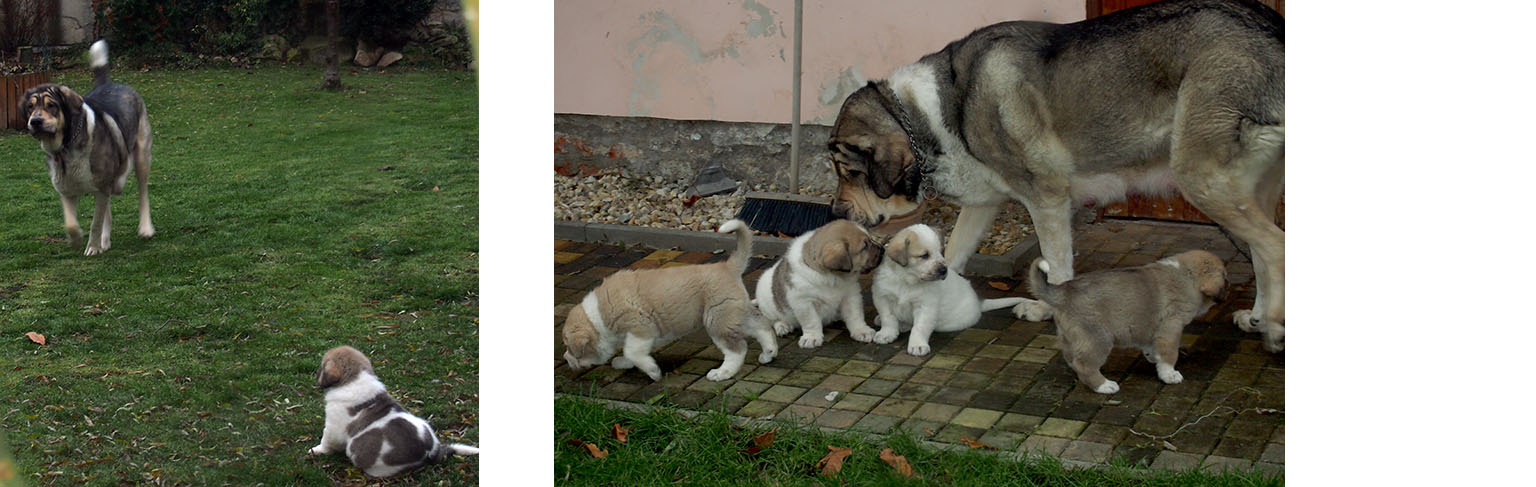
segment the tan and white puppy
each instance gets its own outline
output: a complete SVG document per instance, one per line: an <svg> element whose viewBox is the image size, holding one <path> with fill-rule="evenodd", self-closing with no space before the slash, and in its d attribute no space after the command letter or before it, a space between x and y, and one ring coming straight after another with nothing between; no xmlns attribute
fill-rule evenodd
<svg viewBox="0 0 1536 487"><path fill-rule="evenodd" d="M865 323L859 275L872 271L880 262L884 250L864 228L849 220L836 220L793 240L783 258L761 276L757 284L755 302L765 317L772 322L776 333L782 337L799 326L803 331L798 343L801 348L819 347L824 341L823 324L841 318L853 339L863 342L872 340L876 331Z"/></svg>
<svg viewBox="0 0 1536 487"><path fill-rule="evenodd" d="M320 444L309 450L311 454L319 455L343 451L355 467L372 477L387 477L430 464L441 463L449 454L478 455L478 447L440 442L428 422L407 411L392 398L375 375L371 363L364 354L348 345L330 349L324 356L317 372L317 386L326 390L325 423Z"/></svg>
<svg viewBox="0 0 1536 487"><path fill-rule="evenodd" d="M1029 285L1031 292L1054 308L1061 352L1065 360L1084 384L1100 393L1112 394L1120 390L1117 383L1104 377L1099 370L1113 348L1134 348L1142 351L1144 358L1155 365L1159 378L1170 385L1182 382L1182 375L1175 368L1183 328L1196 317L1204 313L1215 303L1225 298L1225 268L1220 258L1204 250L1192 250L1142 266L1093 272L1059 284L1050 284L1046 276L1050 269L1045 260L1037 259L1031 266Z"/></svg>
<svg viewBox="0 0 1536 487"><path fill-rule="evenodd" d="M606 278L601 285L586 295L580 305L571 309L562 331L566 348L564 356L571 368L579 370L610 361L616 369L638 368L654 380L661 380L661 370L650 354L653 349L693 332L702 325L724 356L721 366L708 372L706 377L714 382L728 379L738 372L746 357L748 336L755 338L761 345L760 363L769 363L778 352L776 340L761 317L756 316L741 277L751 256L752 230L741 220L731 220L719 228L720 233L736 233L738 247L726 261L709 264L620 272ZM615 356L621 344L623 355Z"/></svg>
<svg viewBox="0 0 1536 487"><path fill-rule="evenodd" d="M968 281L945 263L942 238L929 225L917 224L906 228L896 234L886 246L883 262L875 271L872 287L872 296L881 328L872 339L878 344L892 343L903 329L910 329L907 352L918 357L930 352L929 338L933 332L957 332L974 326L983 312L1012 307L1024 302L1025 298L980 299Z"/></svg>

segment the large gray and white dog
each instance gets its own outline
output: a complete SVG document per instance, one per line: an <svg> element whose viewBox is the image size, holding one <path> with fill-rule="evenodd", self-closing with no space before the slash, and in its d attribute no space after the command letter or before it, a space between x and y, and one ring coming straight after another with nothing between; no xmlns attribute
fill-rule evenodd
<svg viewBox="0 0 1536 487"><path fill-rule="evenodd" d="M833 212L869 226L911 216L923 198L941 196L963 206L945 252L950 265L961 270L1006 200L1019 201L1029 210L1053 284L1072 279L1071 212L1074 204L1091 205L1122 200L1128 193L1167 194L1177 191L1249 249L1256 275L1257 293L1253 309L1237 312L1234 319L1245 331L1264 331L1266 349L1282 351L1284 330L1284 233L1272 219L1284 182L1284 25L1276 12L1256 2L1240 0L1171 0L1075 23L1008 22L985 27L850 94L837 117L828 146L840 181ZM1015 308L1015 313L1037 320L1051 316L1044 302L1028 301Z"/></svg>
<svg viewBox="0 0 1536 487"><path fill-rule="evenodd" d="M152 135L143 99L133 88L111 81L106 41L97 41L90 47L90 64L94 73L93 89L83 97L64 85L48 83L33 87L22 96L19 107L32 136L40 141L52 184L60 196L67 235L71 246L78 248L83 241L78 221L77 199L82 195L94 194L95 211L84 255L96 255L110 249L111 220L110 197L122 193L130 167L136 172L139 194L138 236L151 238L155 232L151 219L147 191L151 157Z"/></svg>

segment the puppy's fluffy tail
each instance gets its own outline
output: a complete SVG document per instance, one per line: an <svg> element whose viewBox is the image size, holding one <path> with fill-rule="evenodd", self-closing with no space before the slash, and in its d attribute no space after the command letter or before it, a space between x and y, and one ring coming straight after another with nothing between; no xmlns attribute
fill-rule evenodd
<svg viewBox="0 0 1536 487"><path fill-rule="evenodd" d="M455 443L443 443L439 442L436 448L428 454L427 461L432 464L440 463L451 455L469 456L474 455L478 455L479 451L478 447Z"/></svg>
<svg viewBox="0 0 1536 487"><path fill-rule="evenodd" d="M1001 309L1009 308L1027 301L1027 299L1018 297L1013 297L1009 298L987 299L980 301L980 311L985 312Z"/></svg>
<svg viewBox="0 0 1536 487"><path fill-rule="evenodd" d="M1028 286L1031 293L1039 299L1054 306L1064 301L1063 292L1059 285L1053 285L1048 282L1047 275L1049 265L1044 258L1038 258L1031 264L1028 280Z"/></svg>
<svg viewBox="0 0 1536 487"><path fill-rule="evenodd" d="M108 49L105 40L97 40L89 49L90 65L94 75L94 85L99 86L111 82L110 77L108 57Z"/></svg>
<svg viewBox="0 0 1536 487"><path fill-rule="evenodd" d="M718 233L727 233L736 232L737 248L731 255L727 261L735 270L736 274L740 275L746 270L747 264L751 257L752 237L753 230L743 221L736 218L725 223L718 229Z"/></svg>

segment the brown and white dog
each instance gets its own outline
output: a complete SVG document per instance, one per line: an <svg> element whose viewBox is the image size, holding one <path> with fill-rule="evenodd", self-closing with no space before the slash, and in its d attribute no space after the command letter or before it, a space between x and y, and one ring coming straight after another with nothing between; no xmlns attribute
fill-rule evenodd
<svg viewBox="0 0 1536 487"><path fill-rule="evenodd" d="M1119 384L1102 376L1100 369L1113 348L1133 348L1141 350L1144 358L1155 365L1159 378L1167 384L1181 383L1183 377L1175 368L1183 328L1225 296L1225 268L1219 257L1202 250L1192 250L1142 266L1093 272L1059 284L1051 284L1046 277L1051 268L1045 259L1036 259L1031 268L1028 282L1031 292L1054 308L1060 347L1064 359L1084 384L1100 393L1112 394L1119 391Z"/></svg>
<svg viewBox="0 0 1536 487"><path fill-rule="evenodd" d="M617 369L637 368L658 382L662 376L661 368L650 354L653 349L693 332L702 326L723 355L722 365L707 372L706 377L714 382L729 379L737 373L745 360L749 336L757 339L762 348L758 362L769 363L778 351L776 340L761 317L755 315L741 277L751 256L752 230L742 220L731 220L720 227L720 233L736 233L738 249L725 261L709 264L618 272L605 279L602 284L585 296L580 305L571 309L562 330L566 350L564 356L570 368L578 370L609 362ZM621 345L623 355L615 356Z"/></svg>
<svg viewBox="0 0 1536 487"><path fill-rule="evenodd" d="M40 141L52 184L60 196L65 222L65 230L72 247L80 248L82 237L78 221L77 199L82 195L94 194L95 212L84 255L96 255L110 249L111 220L110 197L121 193L130 167L135 170L139 191L138 236L149 239L155 232L151 219L147 193L152 141L152 134L143 99L133 88L110 80L106 42L98 41L90 47L91 66L94 72L94 88L83 97L68 87L51 83L34 86L22 96L19 107L32 136Z"/></svg>
<svg viewBox="0 0 1536 487"><path fill-rule="evenodd" d="M757 284L755 302L765 317L774 323L773 328L781 337L797 327L804 329L798 345L803 348L819 347L824 341L823 325L840 317L847 326L852 338L863 343L871 341L877 332L865 323L859 275L872 271L882 261L883 249L864 228L849 220L836 220L793 240L783 258L761 276Z"/></svg>
<svg viewBox="0 0 1536 487"><path fill-rule="evenodd" d="M375 375L370 361L360 352L349 345L330 349L324 356L317 372L317 386L326 390L325 423L320 444L310 449L310 453L318 455L342 451L357 468L372 477L387 477L428 464L440 463L449 455L477 455L480 450L470 445L441 443L427 422L407 411L392 398Z"/></svg>

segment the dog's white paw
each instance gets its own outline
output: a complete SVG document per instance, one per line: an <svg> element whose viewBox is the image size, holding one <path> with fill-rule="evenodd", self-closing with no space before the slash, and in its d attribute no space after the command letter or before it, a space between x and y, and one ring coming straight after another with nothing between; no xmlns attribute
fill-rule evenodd
<svg viewBox="0 0 1536 487"><path fill-rule="evenodd" d="M786 335L795 329L784 321L776 321L773 325L774 330L777 336L781 337Z"/></svg>
<svg viewBox="0 0 1536 487"><path fill-rule="evenodd" d="M717 382L729 379L738 371L733 370L729 371L723 370L723 368L715 368L707 372L706 377L708 380Z"/></svg>
<svg viewBox="0 0 1536 487"><path fill-rule="evenodd" d="M1049 305L1043 301L1033 300L1028 300L1013 307L1013 314L1018 318L1036 322L1048 320L1052 317L1053 311Z"/></svg>
<svg viewBox="0 0 1536 487"><path fill-rule="evenodd" d="M662 376L659 366L653 364L648 367L639 367L645 373L654 381L660 381Z"/></svg>
<svg viewBox="0 0 1536 487"><path fill-rule="evenodd" d="M775 358L778 351L776 347L771 349L764 349L760 354L758 359L759 363L766 364L771 362Z"/></svg>
<svg viewBox="0 0 1536 487"><path fill-rule="evenodd" d="M1280 324L1271 323L1265 331L1264 346L1265 350L1274 353L1278 353L1284 351L1284 326Z"/></svg>
<svg viewBox="0 0 1536 487"><path fill-rule="evenodd" d="M309 450L310 455L321 455L328 454L329 450L324 446L326 445L322 444L314 447Z"/></svg>
<svg viewBox="0 0 1536 487"><path fill-rule="evenodd" d="M84 256L91 256L100 254L104 252L109 249L96 245L91 245L86 248L84 252Z"/></svg>
<svg viewBox="0 0 1536 487"><path fill-rule="evenodd" d="M611 362L611 366L616 369L622 370L632 368L636 365L632 361L622 356L615 356Z"/></svg>
<svg viewBox="0 0 1536 487"><path fill-rule="evenodd" d="M801 348L812 348L819 347L823 342L823 335L819 334L814 335L806 334L800 338L798 343Z"/></svg>
<svg viewBox="0 0 1536 487"><path fill-rule="evenodd" d="M1182 382L1183 378L1181 373L1174 369L1174 367L1163 363L1159 363L1156 369L1159 378L1167 384L1177 384Z"/></svg>
<svg viewBox="0 0 1536 487"><path fill-rule="evenodd" d="M887 328L883 328L874 335L874 342L880 344L888 344L893 342L899 335L899 329L896 327L891 327Z"/></svg>
<svg viewBox="0 0 1536 487"><path fill-rule="evenodd" d="M1107 380L1096 388L1095 392L1102 394L1115 394L1120 390L1119 384L1112 380Z"/></svg>
<svg viewBox="0 0 1536 487"><path fill-rule="evenodd" d="M922 356L928 354L931 350L929 344L925 343L911 343L907 349L908 353L914 356Z"/></svg>
<svg viewBox="0 0 1536 487"><path fill-rule="evenodd" d="M139 237L147 239L153 237L155 234L155 229L150 225L140 225L137 233Z"/></svg>
<svg viewBox="0 0 1536 487"><path fill-rule="evenodd" d="M873 328L864 327L864 328L855 330L850 327L850 336L853 340L864 343L868 343L874 340L878 334Z"/></svg>
<svg viewBox="0 0 1536 487"><path fill-rule="evenodd" d="M1248 332L1256 332L1261 331L1261 326L1258 314L1251 310L1241 310L1234 313L1233 318L1234 323L1243 331Z"/></svg>

